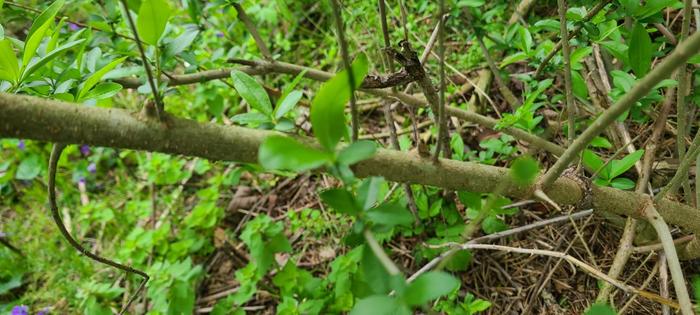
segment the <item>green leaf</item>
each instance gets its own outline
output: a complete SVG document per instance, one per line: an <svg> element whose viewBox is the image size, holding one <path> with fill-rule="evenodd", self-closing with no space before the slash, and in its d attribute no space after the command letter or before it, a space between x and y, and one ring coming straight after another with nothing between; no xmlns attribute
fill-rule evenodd
<svg viewBox="0 0 700 315"><path fill-rule="evenodd" d="M376 315L406 315L411 314L408 308L396 299L385 295L374 295L362 299L357 302L349 314L350 315L365 315L369 314Z"/></svg>
<svg viewBox="0 0 700 315"><path fill-rule="evenodd" d="M631 180L626 178L615 178L610 182L610 186L611 186L618 189L624 190L631 189L635 187L635 183Z"/></svg>
<svg viewBox="0 0 700 315"><path fill-rule="evenodd" d="M231 70L231 76L235 88L244 100L253 108L263 113L269 117L272 116L272 110L271 103L267 94L263 87L251 76L239 70Z"/></svg>
<svg viewBox="0 0 700 315"><path fill-rule="evenodd" d="M381 225L389 228L397 225L410 226L414 222L414 218L410 211L409 211L404 207L397 203L386 203L371 209L366 212L366 217L372 222L378 225Z"/></svg>
<svg viewBox="0 0 700 315"><path fill-rule="evenodd" d="M499 66L501 69L508 65L524 60L528 58L527 54L523 52L518 52L516 53L511 55L503 59L503 60Z"/></svg>
<svg viewBox="0 0 700 315"><path fill-rule="evenodd" d="M350 90L347 71L343 70L322 85L312 101L310 112L310 116L313 132L319 143L329 151L333 151L341 138L346 133L344 109L345 105L350 98ZM354 80L357 89L368 73L368 60L365 54L360 54L355 60L351 66L354 76Z"/></svg>
<svg viewBox="0 0 700 315"><path fill-rule="evenodd" d="M375 154L377 148L375 143L371 141L367 140L362 140L353 143L346 147L341 150L337 158L337 162L346 165L351 165L371 157Z"/></svg>
<svg viewBox="0 0 700 315"><path fill-rule="evenodd" d="M516 183L522 186L530 185L534 181L538 174L540 169L538 161L529 156L523 156L514 160L510 167L511 175Z"/></svg>
<svg viewBox="0 0 700 315"><path fill-rule="evenodd" d="M67 51L85 41L85 39L82 39L74 41L65 44L55 49L42 58L37 60L33 60L24 70L21 75L20 81L22 81L30 76L44 65Z"/></svg>
<svg viewBox="0 0 700 315"><path fill-rule="evenodd" d="M164 31L168 21L172 13L172 9L166 0L143 0L138 13L137 30L141 40L146 43L151 45L156 46Z"/></svg>
<svg viewBox="0 0 700 315"><path fill-rule="evenodd" d="M325 203L338 212L351 215L355 215L360 212L360 208L357 203L352 194L346 190L342 189L329 189L320 193L319 196Z"/></svg>
<svg viewBox="0 0 700 315"><path fill-rule="evenodd" d="M612 308L605 304L593 304L585 313L585 315L616 315L615 311Z"/></svg>
<svg viewBox="0 0 700 315"><path fill-rule="evenodd" d="M31 38L37 30L53 20L60 9L64 4L66 0L58 0L53 3L36 18L33 22L28 33L27 34L27 38Z"/></svg>
<svg viewBox="0 0 700 315"><path fill-rule="evenodd" d="M455 277L447 273L438 271L431 271L420 276L414 281L410 283L403 297L408 304L413 306L422 305L449 293L459 287L460 283Z"/></svg>
<svg viewBox="0 0 700 315"><path fill-rule="evenodd" d="M27 66L31 60L36 54L39 46L46 32L52 23L49 19L45 24L40 26L31 36L27 38L24 47L22 62L23 68Z"/></svg>
<svg viewBox="0 0 700 315"><path fill-rule="evenodd" d="M628 53L630 66L638 78L642 77L650 70L653 53L653 48L651 39L644 26L640 23L636 23L632 31L630 40Z"/></svg>
<svg viewBox="0 0 700 315"><path fill-rule="evenodd" d="M482 222L482 228L486 234L491 234L503 231L507 229L508 229L508 225L504 223L501 219L495 216L487 216Z"/></svg>
<svg viewBox="0 0 700 315"><path fill-rule="evenodd" d="M172 39L166 46L165 51L165 56L175 56L179 54L189 47L199 33L199 30L193 25L187 25L184 32L176 38Z"/></svg>
<svg viewBox="0 0 700 315"><path fill-rule="evenodd" d="M605 138L604 137L596 136L590 143L590 144L592 147L596 147L609 149L612 148L612 144Z"/></svg>
<svg viewBox="0 0 700 315"><path fill-rule="evenodd" d="M98 83L104 75L113 69L118 65L122 63L127 57L122 57L114 60L105 66L88 77L83 84L78 95L77 99L78 101L82 100L85 95Z"/></svg>
<svg viewBox="0 0 700 315"><path fill-rule="evenodd" d="M231 119L233 122L246 125L251 124L260 124L270 122L270 118L263 114L258 112L251 112L247 113L244 113L233 116Z"/></svg>
<svg viewBox="0 0 700 315"><path fill-rule="evenodd" d="M15 178L19 180L31 180L35 178L39 175L41 170L43 166L41 161L38 155L31 155L21 161L20 165L19 165L15 174Z"/></svg>
<svg viewBox="0 0 700 315"><path fill-rule="evenodd" d="M123 88L120 84L113 82L104 82L99 84L94 88L86 95L85 94L84 99L93 99L97 100L111 97L117 94Z"/></svg>
<svg viewBox="0 0 700 315"><path fill-rule="evenodd" d="M19 71L18 61L15 54L9 39L0 40L0 80L4 80L9 81L14 83L18 82L20 76Z"/></svg>
<svg viewBox="0 0 700 315"><path fill-rule="evenodd" d="M607 170L609 167L603 170L601 170L606 163L591 150L584 150L582 157L583 164L587 167L595 172L598 172L598 176L605 178L609 178L609 173Z"/></svg>
<svg viewBox="0 0 700 315"><path fill-rule="evenodd" d="M327 153L307 146L289 137L273 135L266 138L261 145L258 154L258 159L261 165L267 169L278 169L289 170L299 172L319 167L331 161L330 157Z"/></svg>
<svg viewBox="0 0 700 315"><path fill-rule="evenodd" d="M458 7L479 7L485 4L485 0L460 0L457 4Z"/></svg>
<svg viewBox="0 0 700 315"><path fill-rule="evenodd" d="M614 178L622 174L634 166L635 163L640 160L644 153L644 149L639 149L633 153L626 156L623 159L611 161L611 171L610 178Z"/></svg>
<svg viewBox="0 0 700 315"><path fill-rule="evenodd" d="M287 113L297 104L303 95L302 91L295 90L288 94L274 110L274 118L279 119L283 117Z"/></svg>

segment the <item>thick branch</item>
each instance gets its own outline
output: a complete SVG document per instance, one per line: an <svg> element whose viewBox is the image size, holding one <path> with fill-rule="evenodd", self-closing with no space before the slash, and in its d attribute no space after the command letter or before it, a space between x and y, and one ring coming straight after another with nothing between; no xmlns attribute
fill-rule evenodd
<svg viewBox="0 0 700 315"><path fill-rule="evenodd" d="M88 145L151 151L201 157L206 159L256 163L258 149L263 140L275 132L206 123L172 117L167 117L165 124L152 120L144 119L138 114L119 109L110 109L85 106L21 95L0 94L0 137L8 137L67 143L82 143ZM361 177L382 176L390 181L428 185L454 190L464 190L484 193L494 191L498 185L504 185L504 195L514 198L528 198L533 188L520 186L512 180L508 169L475 163L441 159L436 165L429 160L410 153L380 149L375 156L354 166L355 174ZM645 205L644 195L605 187L593 187L591 197L595 210L643 218L641 211ZM667 223L676 225L691 231L700 231L700 212L688 206L664 199L657 203L657 209ZM577 182L567 177L560 177L545 192L560 205L577 205L585 195ZM311 143L307 138L300 138L304 142ZM684 258L694 258L692 253Z"/></svg>

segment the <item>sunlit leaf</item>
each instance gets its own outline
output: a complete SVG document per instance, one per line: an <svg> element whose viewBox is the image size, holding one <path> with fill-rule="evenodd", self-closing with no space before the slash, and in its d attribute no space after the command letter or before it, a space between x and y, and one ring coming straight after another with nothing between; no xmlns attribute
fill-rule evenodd
<svg viewBox="0 0 700 315"><path fill-rule="evenodd" d="M636 23L631 33L631 37L629 43L629 49L628 51L630 66L639 79L642 77L650 70L653 53L652 41L644 26L640 23Z"/></svg>
<svg viewBox="0 0 700 315"><path fill-rule="evenodd" d="M113 69L118 65L122 63L127 57L122 57L114 60L105 66L88 77L83 84L78 95L77 99L80 100L98 83L104 75Z"/></svg>
<svg viewBox="0 0 700 315"><path fill-rule="evenodd" d="M329 155L322 151L306 146L291 138L282 136L268 136L261 145L259 150L258 157L260 164L267 169L274 169L289 170L299 172L319 167L330 161Z"/></svg>
<svg viewBox="0 0 700 315"><path fill-rule="evenodd" d="M143 0L138 13L137 30L141 40L146 43L151 45L156 46L164 31L168 21L172 13L172 9L166 0Z"/></svg>
<svg viewBox="0 0 700 315"><path fill-rule="evenodd" d="M249 75L239 70L234 70L230 72L233 80L233 84L235 88L244 100L253 108L270 117L272 113L272 107L268 96L262 85Z"/></svg>

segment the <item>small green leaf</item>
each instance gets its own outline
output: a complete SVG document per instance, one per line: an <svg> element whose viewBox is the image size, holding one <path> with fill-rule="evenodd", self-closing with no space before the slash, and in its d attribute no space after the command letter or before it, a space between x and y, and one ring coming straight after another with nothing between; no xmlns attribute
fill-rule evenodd
<svg viewBox="0 0 700 315"><path fill-rule="evenodd" d="M597 147L609 149L612 148L612 144L605 138L604 137L596 136L590 143L590 145L593 147Z"/></svg>
<svg viewBox="0 0 700 315"><path fill-rule="evenodd" d="M272 115L272 110L271 103L267 94L263 87L251 76L239 70L231 70L231 76L235 88L244 100L253 108L263 113L269 117Z"/></svg>
<svg viewBox="0 0 700 315"><path fill-rule="evenodd" d="M376 315L406 315L411 314L408 308L396 299L385 295L374 295L362 299L357 302L349 314L350 315L365 315L369 314Z"/></svg>
<svg viewBox="0 0 700 315"><path fill-rule="evenodd" d="M319 196L325 203L338 212L351 215L355 215L359 213L360 209L356 201L351 193L346 190L342 189L329 189L320 193Z"/></svg>
<svg viewBox="0 0 700 315"><path fill-rule="evenodd" d="M626 156L620 160L615 160L611 162L611 171L610 178L614 178L621 175L632 167L633 167L636 162L640 160L644 153L644 149L639 149L633 153Z"/></svg>
<svg viewBox="0 0 700 315"><path fill-rule="evenodd" d="M534 181L538 174L540 169L539 164L536 160L529 156L523 156L514 160L510 167L511 175L516 183L523 186L530 185Z"/></svg>
<svg viewBox="0 0 700 315"><path fill-rule="evenodd" d="M0 40L0 80L4 80L9 81L15 83L19 80L19 70L18 61L15 54L9 39Z"/></svg>
<svg viewBox="0 0 700 315"><path fill-rule="evenodd" d="M582 157L583 164L587 167L595 172L598 172L598 176L605 178L609 178L609 173L605 170L601 170L606 163L591 150L584 150Z"/></svg>
<svg viewBox="0 0 700 315"><path fill-rule="evenodd" d="M511 55L503 59L503 60L499 66L501 69L508 65L518 62L519 62L528 58L527 54L523 52L518 52L516 53Z"/></svg>
<svg viewBox="0 0 700 315"><path fill-rule="evenodd" d="M366 212L366 215L369 220L374 223L386 227L392 227L397 225L410 226L414 222L414 218L410 211L409 211L404 207L397 203L386 203L371 209Z"/></svg>
<svg viewBox="0 0 700 315"><path fill-rule="evenodd" d="M303 95L302 91L295 90L288 94L279 104L274 111L274 115L275 119L279 119L283 117L287 113L297 104Z"/></svg>
<svg viewBox="0 0 700 315"><path fill-rule="evenodd" d="M350 98L350 90L347 71L343 70L321 86L313 99L310 112L310 116L313 132L319 143L329 151L333 151L340 140L346 132L344 109L345 105ZM354 82L358 88L368 71L368 60L365 54L360 54L355 60L351 66L354 76Z"/></svg>
<svg viewBox="0 0 700 315"><path fill-rule="evenodd" d="M48 22L52 22L58 12L64 4L66 0L58 0L54 2L35 19L34 20L27 35L27 38L31 38L36 31Z"/></svg>
<svg viewBox="0 0 700 315"><path fill-rule="evenodd" d="M166 0L143 0L138 13L137 31L142 41L151 45L156 46L164 31L168 21L172 13L172 9Z"/></svg>
<svg viewBox="0 0 700 315"><path fill-rule="evenodd" d="M102 82L95 87L86 95L85 95L83 99L93 99L97 100L111 97L118 93L123 88L120 84L113 82Z"/></svg>
<svg viewBox="0 0 700 315"><path fill-rule="evenodd" d="M375 143L371 141L367 140L362 140L353 143L346 147L341 150L337 158L337 162L346 165L351 165L371 157L375 154L377 148Z"/></svg>
<svg viewBox="0 0 700 315"><path fill-rule="evenodd" d="M447 273L438 271L431 271L420 276L414 281L410 283L403 297L406 302L413 306L422 305L449 293L459 287L460 283L455 277Z"/></svg>
<svg viewBox="0 0 700 315"><path fill-rule="evenodd" d="M31 180L35 178L39 175L41 170L43 166L41 161L37 155L31 155L21 161L20 165L19 165L15 174L15 178L21 180Z"/></svg>
<svg viewBox="0 0 700 315"><path fill-rule="evenodd" d="M486 234L491 234L503 231L507 229L508 229L508 225L499 218L495 216L487 216L482 222L482 228Z"/></svg>
<svg viewBox="0 0 700 315"><path fill-rule="evenodd" d="M233 122L246 125L251 124L260 124L265 123L270 121L269 117L261 113L257 112L250 112L248 113L244 113L233 116L231 119Z"/></svg>
<svg viewBox="0 0 700 315"><path fill-rule="evenodd" d="M611 186L618 189L624 190L631 189L635 187L635 183L631 180L626 178L615 178L610 182L610 186Z"/></svg>
<svg viewBox="0 0 700 315"><path fill-rule="evenodd" d="M186 25L185 30L182 34L168 42L166 46L165 51L166 56L175 56L183 52L186 48L190 46L199 33L199 31L196 26L192 25Z"/></svg>
<svg viewBox="0 0 700 315"><path fill-rule="evenodd" d="M457 4L458 7L479 7L484 5L485 4L485 0L460 0Z"/></svg>
<svg viewBox="0 0 700 315"><path fill-rule="evenodd" d="M22 62L23 68L27 66L31 60L36 54L39 46L46 32L52 23L52 21L50 20L43 25L38 28L31 36L27 38L24 47Z"/></svg>
<svg viewBox="0 0 700 315"><path fill-rule="evenodd" d="M33 60L22 72L21 76L20 81L22 81L29 77L36 71L44 65L67 51L85 41L83 38L79 40L73 41L65 44L55 49L42 58Z"/></svg>
<svg viewBox="0 0 700 315"><path fill-rule="evenodd" d="M82 100L85 95L98 83L104 75L113 69L118 65L122 63L127 57L122 57L114 60L105 66L88 77L83 84L78 95L77 99L78 101Z"/></svg>
<svg viewBox="0 0 700 315"><path fill-rule="evenodd" d="M616 315L615 311L612 308L605 304L593 304L585 313L585 315Z"/></svg>
<svg viewBox="0 0 700 315"><path fill-rule="evenodd" d="M261 165L267 169L278 169L289 170L299 172L319 167L331 161L329 155L322 151L306 146L291 138L282 136L270 136L265 139L260 147L258 155L258 159Z"/></svg>
<svg viewBox="0 0 700 315"><path fill-rule="evenodd" d="M650 70L653 53L653 48L651 39L644 26L640 23L636 23L631 33L631 37L629 43L629 49L628 51L630 66L638 78L642 77Z"/></svg>

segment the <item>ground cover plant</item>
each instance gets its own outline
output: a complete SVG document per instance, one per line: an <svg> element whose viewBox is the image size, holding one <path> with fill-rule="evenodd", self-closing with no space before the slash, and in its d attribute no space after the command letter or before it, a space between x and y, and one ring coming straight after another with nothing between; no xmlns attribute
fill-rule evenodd
<svg viewBox="0 0 700 315"><path fill-rule="evenodd" d="M0 314L694 314L699 311L700 203L700 134L696 70L700 60L700 7L692 0L519 1L445 0L426 1L144 0L0 0Z"/></svg>

